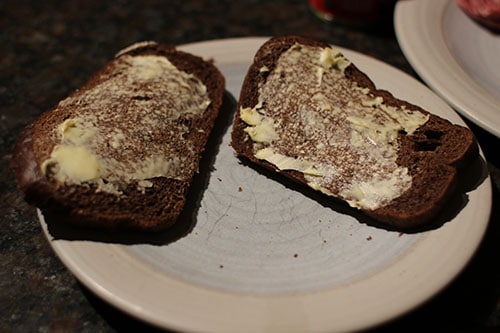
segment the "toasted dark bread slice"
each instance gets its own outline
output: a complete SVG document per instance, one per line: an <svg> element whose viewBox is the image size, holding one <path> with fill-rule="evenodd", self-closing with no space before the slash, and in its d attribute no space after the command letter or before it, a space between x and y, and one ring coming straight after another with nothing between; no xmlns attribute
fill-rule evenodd
<svg viewBox="0 0 500 333"><path fill-rule="evenodd" d="M326 53L324 60L321 52L331 46L322 42L298 36L286 36L269 39L257 52L244 80L234 121L231 144L239 157L318 190L336 199L348 203L374 219L376 223L402 230L418 228L430 223L454 191L458 175L457 168L471 161L479 150L470 129L454 124L405 101L396 98L389 92L377 89L369 77L339 54ZM395 136L386 140L377 138L379 134ZM302 61L306 54L314 54L311 59ZM377 192L389 192L384 198ZM377 152L378 147L386 147Z"/></svg>
<svg viewBox="0 0 500 333"><path fill-rule="evenodd" d="M168 228L178 217L184 206L187 192L220 109L225 91L225 79L212 63L201 58L155 42L142 42L125 49L93 76L90 80L51 110L44 113L22 132L15 146L11 164L19 186L30 204L66 217L64 221L81 225L112 229L157 230Z"/></svg>

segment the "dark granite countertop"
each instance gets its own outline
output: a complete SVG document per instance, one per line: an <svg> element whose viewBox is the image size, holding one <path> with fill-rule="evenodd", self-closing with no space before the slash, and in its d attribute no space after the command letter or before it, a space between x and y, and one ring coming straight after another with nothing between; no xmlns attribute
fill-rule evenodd
<svg viewBox="0 0 500 333"><path fill-rule="evenodd" d="M74 278L55 255L41 231L34 208L26 204L20 191L16 188L9 165L13 143L23 127L42 112L50 108L81 84L118 50L137 41L154 40L177 45L191 42L232 37L300 34L317 38L373 56L418 78L403 55L398 45L391 23L377 29L363 29L322 22L311 13L305 0L278 0L202 1L198 0L166 1L153 0L77 1L53 1L8 0L0 2L0 171L0 211L1 221L0 248L1 265L0 276L0 332L95 332L155 330L148 325L126 315L96 297ZM499 139L470 124L486 155L494 184L493 216L485 238L476 255L454 282L430 301L411 313L377 329L381 332L423 331L464 332L500 331L500 231L498 221L500 207L499 186Z"/></svg>

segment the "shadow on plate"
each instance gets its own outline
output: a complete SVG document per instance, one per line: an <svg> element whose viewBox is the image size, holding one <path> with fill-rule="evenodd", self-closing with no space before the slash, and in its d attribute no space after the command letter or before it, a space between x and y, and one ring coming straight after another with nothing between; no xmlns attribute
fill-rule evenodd
<svg viewBox="0 0 500 333"><path fill-rule="evenodd" d="M47 211L42 212L50 235L53 239L97 241L107 243L132 244L144 244L163 245L175 242L189 234L193 229L196 224L196 218L203 195L208 185L209 178L224 135L230 127L236 106L236 101L232 95L226 91L218 119L209 138L206 148L199 165L199 171L194 175L192 183L188 191L185 205L178 219L171 227L164 231L154 232L114 231L86 228L70 225L63 220L66 218Z"/></svg>

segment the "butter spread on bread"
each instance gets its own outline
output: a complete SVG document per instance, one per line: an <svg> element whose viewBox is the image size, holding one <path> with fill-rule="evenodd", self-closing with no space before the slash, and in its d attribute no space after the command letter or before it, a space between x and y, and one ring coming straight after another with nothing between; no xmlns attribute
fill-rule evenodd
<svg viewBox="0 0 500 333"><path fill-rule="evenodd" d="M238 156L342 201L372 217L379 223L402 229L414 228L430 222L454 190L457 176L457 166L468 161L477 154L477 146L471 132L466 128L455 125L416 106L396 98L389 92L377 89L371 80L339 52L326 43L298 36L285 36L269 39L257 52L243 83L232 133L232 144Z"/></svg>
<svg viewBox="0 0 500 333"><path fill-rule="evenodd" d="M350 64L339 52L332 49L295 44L281 55L274 70L259 89L259 102L254 108L242 108L239 113L243 121L249 125L245 130L254 142L255 157L269 161L281 170L296 170L304 173L308 185L327 194L335 194L355 207L374 209L386 204L406 190L411 186L411 178L407 169L396 164L398 146L397 133L402 130L411 135L415 129L427 121L428 116L417 111L384 105L382 97L376 97L367 90L345 78L344 70ZM351 96L349 100L330 97L347 93Z"/></svg>
<svg viewBox="0 0 500 333"><path fill-rule="evenodd" d="M28 202L46 211L61 217L62 223L113 229L155 230L164 229L176 222L185 204L188 191L222 104L225 88L225 79L213 63L170 46L153 42L141 42L122 50L86 83L51 110L43 113L23 130L15 146L11 165L17 181Z"/></svg>
<svg viewBox="0 0 500 333"><path fill-rule="evenodd" d="M79 184L83 182L95 182L98 186L97 190L120 194L120 186L134 180L145 180L155 177L166 177L184 180L189 178L197 167L190 162L196 153L192 148L192 142L182 139L189 128L183 124L175 125L181 116L187 119L202 114L210 104L206 88L196 77L179 70L164 57L153 55L132 56L125 54L115 61L115 75L79 95L70 97L59 103L59 109L78 107L77 117L67 119L56 127L53 134L58 140L49 158L42 163L42 170L44 174L61 182ZM104 110L120 108L124 100L128 100L127 111L114 113L98 112ZM153 186L152 182L137 182L138 190L144 190L144 186ZM179 145L186 145L183 151L189 153L180 155L176 150ZM170 138L159 141L154 139L155 134ZM116 98L103 98L103 94L113 94ZM142 86L143 92L137 92L137 85Z"/></svg>

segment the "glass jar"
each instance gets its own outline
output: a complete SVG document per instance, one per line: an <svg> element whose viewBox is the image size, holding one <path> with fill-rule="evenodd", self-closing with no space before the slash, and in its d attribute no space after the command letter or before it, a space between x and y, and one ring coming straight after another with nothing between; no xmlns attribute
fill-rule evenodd
<svg viewBox="0 0 500 333"><path fill-rule="evenodd" d="M394 6L397 0L309 0L310 7L317 16L324 20L356 25L372 25L392 17Z"/></svg>

